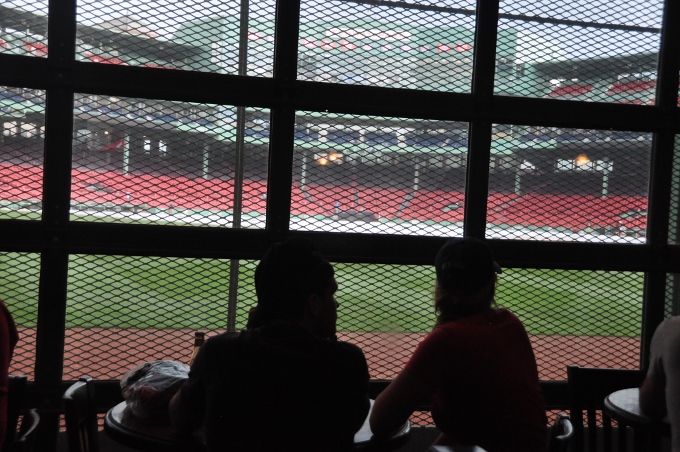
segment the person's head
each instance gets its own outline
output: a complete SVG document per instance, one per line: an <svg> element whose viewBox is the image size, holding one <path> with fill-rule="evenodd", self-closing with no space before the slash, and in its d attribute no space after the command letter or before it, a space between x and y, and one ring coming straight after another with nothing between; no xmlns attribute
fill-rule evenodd
<svg viewBox="0 0 680 452"><path fill-rule="evenodd" d="M435 309L438 316L437 320L438 324L477 313L491 308L494 304L496 274L503 272L499 265L494 261L490 248L486 242L472 237L449 239L439 251L435 260L435 267L437 280L435 290Z"/></svg>
<svg viewBox="0 0 680 452"><path fill-rule="evenodd" d="M275 243L264 255L255 271L255 284L258 303L250 315L247 328L255 328L277 320L283 320L303 324L315 334L323 337L335 335L336 311L337 305L333 295L337 289L332 266L316 249L312 242L304 238L294 237L282 242Z"/></svg>

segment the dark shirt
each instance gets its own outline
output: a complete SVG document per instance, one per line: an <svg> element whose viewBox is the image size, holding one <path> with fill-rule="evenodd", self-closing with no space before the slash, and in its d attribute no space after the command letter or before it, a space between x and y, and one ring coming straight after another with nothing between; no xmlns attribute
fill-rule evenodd
<svg viewBox="0 0 680 452"><path fill-rule="evenodd" d="M270 325L237 333L225 333L210 339L201 348L182 391L182 399L197 416L205 416L207 451L230 450L245 450L346 451L352 449L354 433L360 428L368 412L368 369L362 350L351 344L318 338L299 326L286 324L282 325Z"/></svg>

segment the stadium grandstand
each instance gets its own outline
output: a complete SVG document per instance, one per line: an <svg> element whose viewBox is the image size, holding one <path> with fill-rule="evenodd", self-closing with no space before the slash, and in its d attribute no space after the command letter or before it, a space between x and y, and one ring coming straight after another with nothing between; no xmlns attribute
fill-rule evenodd
<svg viewBox="0 0 680 452"><path fill-rule="evenodd" d="M342 211L366 210L370 215L354 215L371 221L414 220L461 225L468 139L467 123L362 117L299 112L295 131L297 192L293 194L292 212L332 218L336 201ZM496 124L491 149L491 205L495 206L487 221L497 227L521 226L578 232L591 231L612 235L645 236L645 206L638 200L647 194L651 133ZM131 175L149 172L161 176L232 180L236 157L237 107L172 102L83 94L75 98L74 165L84 169L108 171L97 179L105 180L113 174ZM300 75L302 80L460 91L471 70L472 30L462 26L452 32L430 27L402 30L381 26L369 30L350 22L316 22L300 25ZM561 62L559 46L511 28L499 33L498 72L512 74L513 82L501 84L498 94L650 105L654 103L654 54ZM77 58L94 63L237 73L238 17L226 16L181 24L170 41L160 40L147 28L132 35L124 27L140 30L140 23L129 17L79 29ZM5 88L0 94L3 100L4 150L26 164L32 161L31 148L39 153L44 131L44 96L29 89ZM4 47L15 54L46 56L46 36L47 17L3 5L1 12ZM250 108L245 111L243 175L255 184L266 179L266 146L261 145L269 136L269 114ZM197 209L191 198L159 192L148 196L132 177L129 183L113 191L133 197L137 212L172 204L177 211ZM255 50L250 57L254 62L273 51L272 24L250 22L247 36ZM74 196L74 210L131 203L123 196L117 201L110 196L88 196L85 205ZM260 193L243 188L244 211L264 214L265 204ZM586 207L580 215L540 213L556 202L562 204L573 193L572 204ZM233 212L233 202L201 203L201 211L227 216ZM432 78L437 65L453 63L461 75L457 78ZM394 66L403 67L402 78L382 80L377 75ZM391 54L365 66L360 48L368 48L369 55ZM516 196L506 203L495 202L511 192ZM447 42L446 33L453 33L461 42ZM199 32L204 29L219 30L207 36ZM380 201L387 199L392 207L384 208ZM203 191L198 187L189 189L199 196ZM39 197L28 201L39 207ZM223 192L229 200L234 192ZM531 41L532 53L525 51Z"/></svg>

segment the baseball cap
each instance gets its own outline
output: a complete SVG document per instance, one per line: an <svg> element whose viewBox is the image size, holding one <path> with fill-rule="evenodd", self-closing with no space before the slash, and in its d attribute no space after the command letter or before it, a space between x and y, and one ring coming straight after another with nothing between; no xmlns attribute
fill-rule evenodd
<svg viewBox="0 0 680 452"><path fill-rule="evenodd" d="M501 274L502 270L498 263L494 261L491 250L486 242L472 237L450 238L439 251L435 260L435 267L437 279L440 285L450 290L462 290L467 291L481 288L487 283L494 273Z"/></svg>

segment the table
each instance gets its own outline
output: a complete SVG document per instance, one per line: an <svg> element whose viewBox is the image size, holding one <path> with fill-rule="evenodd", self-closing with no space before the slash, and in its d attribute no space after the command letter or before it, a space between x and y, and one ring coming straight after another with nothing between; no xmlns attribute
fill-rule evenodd
<svg viewBox="0 0 680 452"><path fill-rule="evenodd" d="M165 452L175 450L190 451L200 451L206 449L200 432L192 437L178 437L172 427L168 418L141 419L133 415L125 402L121 402L112 408L106 413L104 427L107 434L114 440L128 447L145 452ZM370 416L370 409L362 428L355 434L354 442L357 450L365 451L380 450L393 450L406 442L410 436L411 426L408 421L392 434L386 437L374 437L370 429L368 420ZM371 400L371 410L375 401Z"/></svg>
<svg viewBox="0 0 680 452"><path fill-rule="evenodd" d="M616 391L607 396L604 401L604 412L613 419L634 429L635 434L636 450L660 450L660 445L659 438L661 435L670 437L670 425L667 419L660 421L656 421L643 414L639 404L639 388L635 387Z"/></svg>
<svg viewBox="0 0 680 452"><path fill-rule="evenodd" d="M107 434L115 441L134 449L150 452L157 452L179 450L182 443L193 442L196 447L188 448L196 450L204 449L200 434L193 438L178 438L171 425L169 418L142 419L134 415L125 402L121 402L109 410L106 414L104 422L104 428Z"/></svg>

